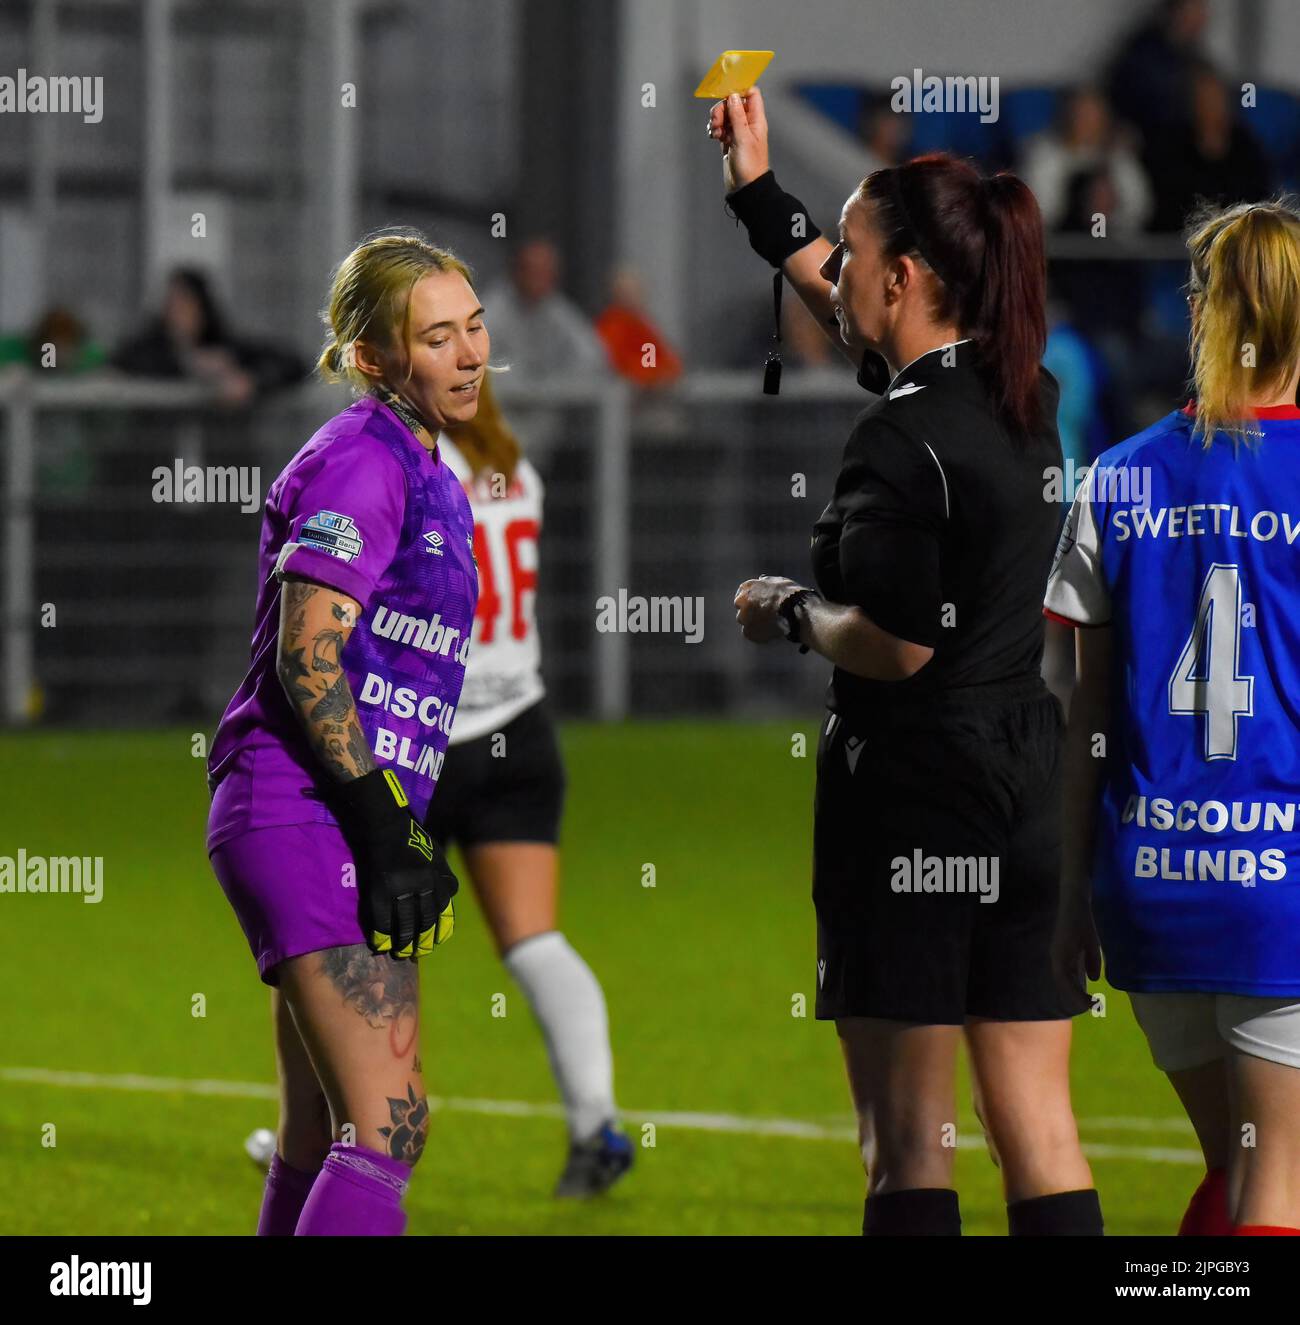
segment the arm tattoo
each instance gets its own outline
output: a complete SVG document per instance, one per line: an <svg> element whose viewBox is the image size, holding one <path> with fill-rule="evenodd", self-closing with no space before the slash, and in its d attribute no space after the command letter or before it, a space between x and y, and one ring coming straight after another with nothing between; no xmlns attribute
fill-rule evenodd
<svg viewBox="0 0 1300 1325"><path fill-rule="evenodd" d="M319 625L325 602L307 607L319 593L332 594L336 592L303 581L287 580L283 586L282 625L277 672L284 690L304 727L311 748L326 770L340 782L355 779L374 769L373 755L362 732L347 677L341 666L341 654L356 617L352 603L329 600L330 614L340 627L319 629L308 641L309 615ZM310 643L310 665L305 657Z"/></svg>
<svg viewBox="0 0 1300 1325"><path fill-rule="evenodd" d="M315 672L336 673L340 670L337 660L341 655L344 639L342 632L335 630L327 630L316 633L313 647L312 667ZM332 652L333 657L326 656Z"/></svg>
<svg viewBox="0 0 1300 1325"><path fill-rule="evenodd" d="M375 767L371 749L355 717L349 726L347 736L347 749L356 767L365 772L371 771Z"/></svg>
<svg viewBox="0 0 1300 1325"><path fill-rule="evenodd" d="M305 604L319 592L320 586L307 582L295 580L287 580L284 585L285 600L288 613L296 612L305 607Z"/></svg>
<svg viewBox="0 0 1300 1325"><path fill-rule="evenodd" d="M303 648L290 650L282 650L277 671L282 684L292 700L299 705L314 702L316 696L309 688L301 684L302 679L308 677L309 673L302 660Z"/></svg>
<svg viewBox="0 0 1300 1325"><path fill-rule="evenodd" d="M312 709L310 715L314 722L343 719L354 710L353 699L346 676L341 674L337 680L329 684L324 692Z"/></svg>

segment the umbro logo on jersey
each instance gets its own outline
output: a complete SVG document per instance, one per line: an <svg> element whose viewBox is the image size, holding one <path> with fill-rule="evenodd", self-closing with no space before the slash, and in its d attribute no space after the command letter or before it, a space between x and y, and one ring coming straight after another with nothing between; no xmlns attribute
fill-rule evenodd
<svg viewBox="0 0 1300 1325"><path fill-rule="evenodd" d="M850 736L845 739L845 750L846 760L851 774L855 773L857 763L865 743L863 738Z"/></svg>
<svg viewBox="0 0 1300 1325"><path fill-rule="evenodd" d="M428 545L425 551L433 555L442 556L444 539L442 533L436 530L425 533L423 537Z"/></svg>
<svg viewBox="0 0 1300 1325"><path fill-rule="evenodd" d="M915 393L925 389L924 384L906 384L892 390L888 393L890 400Z"/></svg>

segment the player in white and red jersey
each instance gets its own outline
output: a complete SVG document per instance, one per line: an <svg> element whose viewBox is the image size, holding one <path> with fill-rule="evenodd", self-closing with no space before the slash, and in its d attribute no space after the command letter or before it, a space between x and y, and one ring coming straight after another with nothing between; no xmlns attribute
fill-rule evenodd
<svg viewBox="0 0 1300 1325"><path fill-rule="evenodd" d="M462 483L475 518L474 552L478 567L479 597L467 671L436 800L424 824L440 845L457 844L504 965L523 990L543 1031L552 1068L564 1102L570 1135L569 1159L555 1191L560 1196L589 1196L607 1188L630 1167L633 1149L617 1125L605 998L595 975L557 927L558 839L566 779L540 673L540 645L535 614L544 485L502 417L485 380L475 424L440 434L440 455Z"/></svg>

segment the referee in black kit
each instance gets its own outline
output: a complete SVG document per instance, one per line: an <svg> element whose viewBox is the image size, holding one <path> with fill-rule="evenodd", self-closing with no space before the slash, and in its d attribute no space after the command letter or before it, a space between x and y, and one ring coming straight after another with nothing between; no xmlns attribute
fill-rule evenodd
<svg viewBox="0 0 1300 1325"><path fill-rule="evenodd" d="M1045 269L1041 217L1028 186L1009 173L984 179L972 165L938 154L872 173L846 200L833 247L769 171L762 95L755 89L714 105L708 132L723 146L727 203L759 253L787 279L831 337L860 364L859 382L883 394L856 421L831 500L813 529L814 590L775 576L743 582L735 598L744 637L757 643L787 638L835 664L817 760L813 891L818 926L817 1018L835 1021L845 1056L868 1177L864 1234L958 1234L962 1225L952 1180L956 1050L965 1033L981 1119L1003 1175L1011 1234L1101 1234L1103 1218L1069 1103L1070 1018L1089 1008L1083 969L1098 973L1087 917L1059 912L1059 810L1063 714L1041 681L1044 589L1058 532L1057 505L1044 499L1044 469L1063 463L1056 426L1057 385L1039 363L1045 340Z"/></svg>

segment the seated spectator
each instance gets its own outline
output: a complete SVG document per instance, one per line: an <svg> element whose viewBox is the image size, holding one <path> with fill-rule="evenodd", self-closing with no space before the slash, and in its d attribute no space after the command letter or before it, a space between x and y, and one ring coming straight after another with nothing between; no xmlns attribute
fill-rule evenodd
<svg viewBox="0 0 1300 1325"><path fill-rule="evenodd" d="M521 376L537 379L602 374L609 366L604 347L587 318L560 290L560 261L557 247L547 238L533 238L518 248L507 280L496 283L483 292L484 320L490 336L492 361L514 368Z"/></svg>
<svg viewBox="0 0 1300 1325"><path fill-rule="evenodd" d="M1094 88L1080 87L1063 98L1057 125L1049 132L1036 136L1027 145L1021 174L1038 199L1046 230L1091 230L1092 220L1070 212L1072 184L1081 177L1107 179L1106 235L1110 237L1135 234L1145 226L1153 207L1152 193L1144 169L1116 127L1104 97Z"/></svg>
<svg viewBox="0 0 1300 1325"><path fill-rule="evenodd" d="M169 275L160 312L139 334L123 343L111 356L110 365L132 375L191 379L210 383L224 402L234 405L246 405L257 395L305 379L309 368L296 354L271 345L236 337L228 328L205 274L193 268L177 268Z"/></svg>
<svg viewBox="0 0 1300 1325"><path fill-rule="evenodd" d="M1095 246L1096 256L1058 257L1051 266L1051 283L1062 305L1062 319L1109 355L1122 357L1130 353L1130 339L1142 320L1145 294L1142 281L1135 278L1132 263L1112 260L1103 242ZM1073 174L1068 181L1058 233L1091 233L1092 217L1099 213L1110 218L1118 204L1117 194L1106 166Z"/></svg>
<svg viewBox="0 0 1300 1325"><path fill-rule="evenodd" d="M666 385L677 379L682 373L682 360L645 312L643 286L640 275L632 267L624 267L615 274L612 284L610 303L596 321L595 330L603 343L613 368L622 376L644 386ZM653 346L653 363L645 362L650 356L646 346Z"/></svg>
<svg viewBox="0 0 1300 1325"><path fill-rule="evenodd" d="M912 130L909 116L892 108L890 95L867 93L859 119L859 137L870 156L869 166L861 173L870 174L876 170L897 165L903 161Z"/></svg>
<svg viewBox="0 0 1300 1325"><path fill-rule="evenodd" d="M91 338L85 326L77 316L64 306L54 306L47 310L28 333L0 336L0 364L24 364L32 368L41 368L69 372L81 372L102 366L105 356L102 347Z"/></svg>
<svg viewBox="0 0 1300 1325"><path fill-rule="evenodd" d="M66 306L51 306L27 333L0 338L0 364L18 364L42 374L56 374L62 378L100 368L106 359L103 348L92 339L84 323ZM60 502L74 502L90 496L95 482L93 455L94 423L84 412L55 410L41 416L37 470L37 489L44 497L53 496ZM46 516L47 522L58 523L67 519L67 512Z"/></svg>
<svg viewBox="0 0 1300 1325"><path fill-rule="evenodd" d="M1187 129L1173 130L1145 154L1157 198L1150 229L1157 231L1179 231L1199 197L1219 204L1262 199L1272 191L1275 182L1271 164L1253 134L1242 121L1224 83L1210 65L1202 63L1195 71L1192 87L1192 119Z"/></svg>
<svg viewBox="0 0 1300 1325"><path fill-rule="evenodd" d="M1204 60L1202 41L1208 18L1207 0L1161 0L1144 24L1126 40L1108 68L1105 91L1116 114L1140 130L1144 150L1151 150L1166 131L1186 124L1190 116L1189 100L1195 64Z"/></svg>

